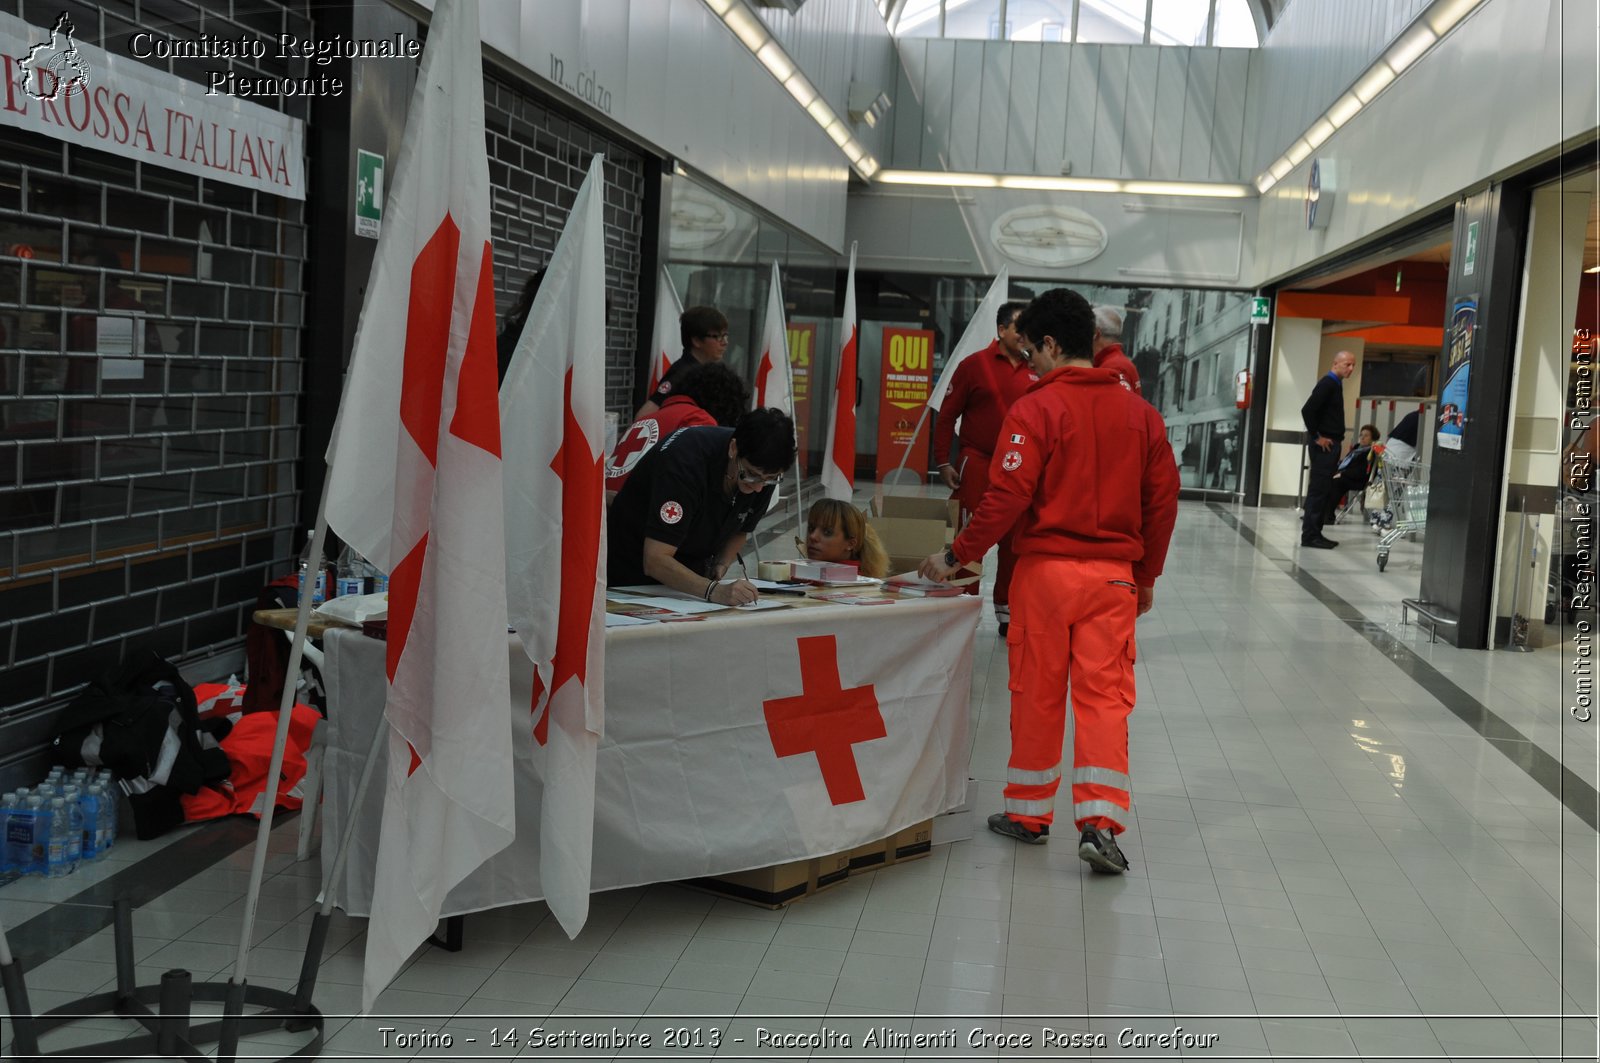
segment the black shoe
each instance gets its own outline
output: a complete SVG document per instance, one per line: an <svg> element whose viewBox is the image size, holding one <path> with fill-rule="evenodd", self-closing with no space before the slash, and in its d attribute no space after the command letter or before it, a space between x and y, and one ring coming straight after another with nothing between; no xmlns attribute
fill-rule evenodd
<svg viewBox="0 0 1600 1063"><path fill-rule="evenodd" d="M1128 860L1117 845L1113 834L1108 830L1090 828L1083 831L1079 848L1079 858L1090 864L1092 871L1107 874L1120 874L1128 869Z"/></svg>
<svg viewBox="0 0 1600 1063"><path fill-rule="evenodd" d="M1323 549L1331 549L1335 548L1339 545L1336 541L1330 540L1319 534L1309 538L1303 538L1300 543L1303 547Z"/></svg>
<svg viewBox="0 0 1600 1063"><path fill-rule="evenodd" d="M1036 831L1011 818L1008 814L1002 812L989 815L987 822L989 829L994 832L1028 844L1043 844L1049 835L1049 826L1042 826Z"/></svg>

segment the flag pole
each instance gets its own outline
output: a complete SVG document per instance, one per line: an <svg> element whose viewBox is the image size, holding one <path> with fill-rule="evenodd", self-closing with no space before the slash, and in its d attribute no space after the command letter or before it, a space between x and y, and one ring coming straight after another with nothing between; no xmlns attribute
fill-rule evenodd
<svg viewBox="0 0 1600 1063"><path fill-rule="evenodd" d="M378 754L389 727L387 714L380 713L374 727L374 731L350 805L350 814L343 828L332 865L324 869L322 887L317 899L318 910L314 916L291 1011L296 1015L303 1014L309 1006L320 965L322 952L335 903L335 892L344 867L357 822L373 777Z"/></svg>
<svg viewBox="0 0 1600 1063"><path fill-rule="evenodd" d="M0 982L3 986L5 1005L11 1019L13 1031L12 1049L16 1057L25 1059L37 1054L38 1049L33 1016L27 995L23 972L11 953L2 918L0 918Z"/></svg>
<svg viewBox="0 0 1600 1063"><path fill-rule="evenodd" d="M297 690L297 681L303 656L317 572L308 566L299 589L295 625L279 708L273 749L266 775L268 786L259 820L234 971L228 982L218 1045L218 1058L231 1060L236 1052L243 1006L248 958L278 794L282 782L281 771ZM325 476L308 554L312 565L321 566L327 529L326 510L330 478Z"/></svg>

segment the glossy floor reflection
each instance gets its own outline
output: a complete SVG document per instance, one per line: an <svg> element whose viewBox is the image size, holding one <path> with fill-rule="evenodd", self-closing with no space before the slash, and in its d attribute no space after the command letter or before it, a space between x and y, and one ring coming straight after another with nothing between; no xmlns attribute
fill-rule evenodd
<svg viewBox="0 0 1600 1063"><path fill-rule="evenodd" d="M329 1058L612 1058L620 1053L529 1044L529 1028L652 1033L718 1024L720 1045L692 1040L673 1058L886 1057L1521 1059L1596 1058L1596 944L1596 834L1582 811L1596 780L1595 729L1568 716L1561 645L1526 654L1456 650L1400 623L1399 599L1416 594L1421 545L1400 544L1384 574L1376 570L1371 532L1330 528L1339 550L1300 552L1294 514L1183 504L1169 570L1140 629L1139 704L1130 724L1135 824L1120 840L1133 865L1125 877L1090 876L1066 835L1033 848L985 832L982 818L999 807L1008 740L1005 650L988 615L979 629L973 696L974 837L772 913L668 884L596 896L586 931L569 941L539 903L470 917L463 952L423 948L379 1002L387 1018L329 1018ZM242 848L145 904L135 917L141 982L174 965L224 979L232 968L250 852ZM293 821L277 829L249 972L252 983L293 984L320 871L318 861L293 862ZM35 1004L48 1007L113 981L108 930L29 971ZM0 916L24 943L42 911L157 848L131 845L83 878L26 881L0 890ZM332 1016L358 1007L364 920L339 919L328 944L316 1002ZM922 1033L928 1048L862 1046L871 1029ZM454 1038L450 1051L401 1046L399 1034L424 1030ZM49 1049L102 1038L109 1019L46 1042ZM249 1050L268 1053L283 1042L262 1037ZM1180 1024L1188 1046L1163 1044ZM1539 779L1551 762L1571 775Z"/></svg>

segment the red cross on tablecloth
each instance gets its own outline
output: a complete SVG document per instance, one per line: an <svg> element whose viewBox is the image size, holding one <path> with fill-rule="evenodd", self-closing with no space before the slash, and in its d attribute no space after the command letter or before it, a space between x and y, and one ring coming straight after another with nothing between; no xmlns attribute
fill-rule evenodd
<svg viewBox="0 0 1600 1063"><path fill-rule="evenodd" d="M886 737L886 729L872 685L843 688L839 675L835 635L797 638L803 691L800 695L764 701L764 713L775 753L782 757L814 752L832 803L838 805L866 799L852 745Z"/></svg>

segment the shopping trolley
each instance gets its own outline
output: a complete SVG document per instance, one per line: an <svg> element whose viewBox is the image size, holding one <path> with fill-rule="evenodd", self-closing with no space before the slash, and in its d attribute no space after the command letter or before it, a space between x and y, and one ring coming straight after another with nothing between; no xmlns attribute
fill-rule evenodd
<svg viewBox="0 0 1600 1063"><path fill-rule="evenodd" d="M1428 504L1428 467L1420 462L1403 462L1383 460L1380 464L1386 498L1383 508L1373 514L1375 523L1381 533L1377 550L1377 566L1380 572L1385 570L1393 544L1402 538L1425 530Z"/></svg>

